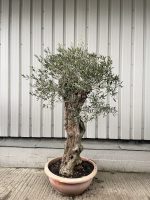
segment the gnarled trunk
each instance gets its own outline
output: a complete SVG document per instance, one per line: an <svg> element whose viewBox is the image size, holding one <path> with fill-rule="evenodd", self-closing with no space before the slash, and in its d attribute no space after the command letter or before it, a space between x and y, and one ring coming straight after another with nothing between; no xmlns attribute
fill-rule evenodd
<svg viewBox="0 0 150 200"><path fill-rule="evenodd" d="M64 153L61 164L60 169L60 174L64 176L65 177L71 177L73 174L73 172L75 165L79 164L82 162L80 156L80 154L83 149L81 142L82 137L85 132L85 128L84 124L82 120L76 117L74 117L74 115L68 105L66 106L65 107L65 127L67 134L67 139L65 144Z"/></svg>

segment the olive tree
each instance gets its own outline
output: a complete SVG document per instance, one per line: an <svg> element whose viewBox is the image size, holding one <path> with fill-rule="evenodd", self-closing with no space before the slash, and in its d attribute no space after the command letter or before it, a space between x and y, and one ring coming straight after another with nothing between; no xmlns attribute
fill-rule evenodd
<svg viewBox="0 0 150 200"><path fill-rule="evenodd" d="M64 106L64 115L65 121L64 126L67 133L67 138L64 149L64 153L62 159L60 169L60 173L62 176L69 177L73 174L74 167L82 162L80 155L83 149L83 147L81 143L81 139L85 132L85 122L91 120L101 114L105 115L109 113L115 113L116 109L109 104L108 97L113 99L115 102L115 97L121 84L119 76L114 74L112 70L112 61L110 57L99 56L94 53L89 53L87 49L82 46L78 47L71 47L66 49L61 46L59 46L56 54L52 54L49 49L46 49L44 56L36 56L41 65L41 69L35 69L35 67L32 67L32 72L31 76L24 76L32 79L32 90L31 95L37 96L37 99L42 99L44 106L53 105L55 101L62 101Z"/></svg>

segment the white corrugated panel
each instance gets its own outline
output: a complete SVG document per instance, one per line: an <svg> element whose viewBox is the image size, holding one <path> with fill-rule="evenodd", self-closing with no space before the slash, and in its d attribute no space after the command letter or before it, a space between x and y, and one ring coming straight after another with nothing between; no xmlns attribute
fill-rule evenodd
<svg viewBox="0 0 150 200"><path fill-rule="evenodd" d="M105 55L109 54L108 53L108 25L109 27L108 18L108 0L105 1L101 0L100 1L98 7L98 22L97 26L98 30L98 54ZM98 119L98 138L107 138L107 118L102 116L99 116Z"/></svg>
<svg viewBox="0 0 150 200"><path fill-rule="evenodd" d="M110 114L107 118L99 117L86 125L87 129L85 137L90 138L130 139L141 140L141 139L150 140L150 92L149 88L150 82L150 72L149 68L150 62L150 43L149 39L150 31L150 4L149 0L138 0L134 1L126 0L92 0L21 0L1 0L0 13L0 96L0 136L23 137L63 137L67 134L63 130L64 119L63 114L63 103L56 103L54 108L42 108L42 102L37 100L29 95L31 88L28 81L21 78L21 74L30 74L30 70L29 66L33 64L37 68L41 67L35 58L34 54L42 55L45 47L49 47L52 52L55 53L59 43L66 47L83 43L86 44L90 52L96 52L103 55L111 55L113 62L114 72L119 73L124 86L118 93L118 101L115 105L108 96L108 100L119 109L116 118Z"/></svg>
<svg viewBox="0 0 150 200"><path fill-rule="evenodd" d="M113 71L114 73L119 74L119 68L120 48L119 49L120 45L120 25L121 15L120 10L121 6L120 5L120 1L118 0L113 0L115 1L111 2L110 15L110 34L109 43L110 41L109 51L108 51L113 61L113 67L114 65ZM118 139L118 115L114 116L111 113L109 116L109 135L108 133L109 138L114 139ZM117 111L118 109L118 101L117 103L115 102L111 99L109 99L110 103L112 106L116 106Z"/></svg>
<svg viewBox="0 0 150 200"><path fill-rule="evenodd" d="M97 48L95 47L97 47L96 43L97 45L96 39L97 41L97 0L92 0L94 1L89 1L88 7L89 7L88 29L88 38L87 42L88 44L88 48L89 52L93 52L96 53ZM96 120L94 118L93 120L87 123L87 137L90 138L95 138L95 126L96 128L95 124Z"/></svg>
<svg viewBox="0 0 150 200"><path fill-rule="evenodd" d="M42 51L41 53L41 0L33 0L32 9L32 46L32 59L33 67L34 65L36 69L42 68L40 64L35 57L35 55L41 55ZM32 112L31 119L32 117L32 126L31 131L32 137L40 137L41 135L41 102L36 100L36 98L32 96L31 110Z"/></svg>
<svg viewBox="0 0 150 200"><path fill-rule="evenodd" d="M44 3L43 8L44 8L43 25L43 41L44 48L47 48L49 45L49 47L52 52L52 0L45 0ZM51 107L47 108L43 108L43 137L51 137L52 125L52 111Z"/></svg>
<svg viewBox="0 0 150 200"><path fill-rule="evenodd" d="M20 61L21 67L21 73L24 74L30 74L30 33L30 0L23 0L22 2L22 6L21 25L21 50L20 48L21 52L21 63ZM29 137L30 133L30 118L29 120L30 114L30 98L31 98L29 94L30 87L30 83L27 84L25 79L21 79L21 119L21 129L20 129L22 138L23 137ZM29 49L28 51L26 50Z"/></svg>
<svg viewBox="0 0 150 200"><path fill-rule="evenodd" d="M120 47L121 47L120 51L121 49L120 56L121 54L120 65L120 77L123 82L124 87L120 90L120 97L121 95L120 102L120 138L123 139L129 139L130 137L130 113L131 93L131 41L132 21L132 2L129 0L124 0L122 6L122 27L121 34L122 34L120 42L121 42Z"/></svg>
<svg viewBox="0 0 150 200"><path fill-rule="evenodd" d="M85 43L86 45L87 41L86 41L87 39L87 31L86 33L87 25L87 14L86 16L87 8L87 3L86 5L87 1L85 0L76 0L76 5L77 3L76 8L76 39L75 44L78 44L76 45L83 43Z"/></svg>
<svg viewBox="0 0 150 200"><path fill-rule="evenodd" d="M65 34L66 32L64 39L65 37L65 41L64 42L66 47L69 47L74 44L74 39L75 31L74 27L75 29L75 1L73 0L66 0L66 8L65 23Z"/></svg>
<svg viewBox="0 0 150 200"><path fill-rule="evenodd" d="M146 2L146 8L145 29L145 33L144 38L145 36L145 42L144 46L145 50L145 63L144 84L145 88L143 88L144 90L144 95L145 93L144 100L144 139L146 140L150 140L150 107L150 55L149 57L150 49L150 36L149 38L150 32L150 1L148 0Z"/></svg>
<svg viewBox="0 0 150 200"><path fill-rule="evenodd" d="M63 25L63 1L57 0L55 0L54 17L54 24L55 22L54 31L55 36L54 39L54 53L57 53L58 44L63 44L63 36L64 32ZM57 102L55 103L54 104L54 137L62 137L63 124L63 120L62 109L63 109L62 104L63 106L62 102Z"/></svg>
<svg viewBox="0 0 150 200"><path fill-rule="evenodd" d="M9 125L8 116L8 110L9 92L9 37L8 39L9 33L9 0L4 0L2 1L1 2L1 22L0 26L1 28L0 41L1 45L0 50L0 136L7 136L9 135L8 128L10 124Z"/></svg>
<svg viewBox="0 0 150 200"><path fill-rule="evenodd" d="M132 120L133 124L132 129L132 138L135 139L141 139L142 121L142 98L143 100L142 93L142 89L143 69L143 2L145 1L138 0L136 2L135 0L134 11L134 43L133 62L133 103Z"/></svg>
<svg viewBox="0 0 150 200"><path fill-rule="evenodd" d="M14 136L17 137L19 129L18 130L19 114L19 17L19 0L14 0L12 3L11 8L12 8L11 12L11 16L10 21L11 19L10 36L10 136Z"/></svg>

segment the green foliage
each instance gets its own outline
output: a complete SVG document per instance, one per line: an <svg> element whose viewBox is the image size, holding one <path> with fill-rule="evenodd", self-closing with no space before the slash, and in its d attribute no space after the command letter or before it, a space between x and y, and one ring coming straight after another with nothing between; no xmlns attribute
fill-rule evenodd
<svg viewBox="0 0 150 200"><path fill-rule="evenodd" d="M108 96L113 98L115 102L115 97L117 93L118 87L121 87L121 83L118 75L113 74L111 64L112 66L112 61L110 57L98 56L94 53L89 53L88 50L83 47L71 47L66 49L60 46L59 47L56 54L52 54L49 49L45 50L45 56L36 56L42 67L36 70L36 68L32 67L32 76L23 76L27 78L27 79L32 78L32 86L33 90L31 94L35 96L39 99L43 99L44 105L49 105L54 101L61 100L70 105L70 110L71 108L75 115L81 117L85 122L92 119L101 113L106 114L110 112L115 114L116 110L115 107L111 107L111 106L107 101Z"/></svg>

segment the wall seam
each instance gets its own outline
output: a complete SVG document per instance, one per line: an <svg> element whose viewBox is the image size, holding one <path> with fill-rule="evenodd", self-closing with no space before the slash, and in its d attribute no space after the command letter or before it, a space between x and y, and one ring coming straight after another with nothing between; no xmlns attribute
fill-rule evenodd
<svg viewBox="0 0 150 200"><path fill-rule="evenodd" d="M83 43L86 49L87 48L88 50L88 22L89 8L89 0L86 0L85 3L85 34L84 43ZM87 121L85 124L85 129L84 138L87 138Z"/></svg>
<svg viewBox="0 0 150 200"><path fill-rule="evenodd" d="M63 0L63 47L66 48L66 0ZM62 103L62 138L66 137L65 136L64 125L65 122L64 121L64 100Z"/></svg>
<svg viewBox="0 0 150 200"><path fill-rule="evenodd" d="M1 56L2 58L1 54L2 50L1 51L2 45L1 43L2 43L1 39L1 35L2 23L2 1L0 0L0 79L1 77ZM0 136L3 135L1 127L0 128ZM0 112L0 125L1 123L1 116L2 118L1 113L1 109ZM1 86L0 89L1 90ZM0 92L1 94L1 91ZM1 101L0 100L0 102L1 102Z"/></svg>
<svg viewBox="0 0 150 200"><path fill-rule="evenodd" d="M121 81L122 77L122 73L121 75L122 69L121 71L122 65L122 33L123 29L122 31L123 27L123 2L124 1L120 0L120 20L119 35L119 77ZM119 88L118 93L118 139L121 139L121 88Z"/></svg>
<svg viewBox="0 0 150 200"><path fill-rule="evenodd" d="M108 56L110 56L111 50L111 2L112 4L111 0L109 0L108 3L108 47L107 52ZM106 127L107 125L106 132L106 139L110 138L109 137L109 124L110 118L108 113L107 117L106 122L107 120ZM109 94L107 97L107 101L108 105L110 100L109 99Z"/></svg>
<svg viewBox="0 0 150 200"><path fill-rule="evenodd" d="M131 65L130 80L130 138L128 139L133 139L133 79L134 63L134 38L135 26L134 28L135 22L135 0L132 0L132 9L131 24Z"/></svg>
<svg viewBox="0 0 150 200"><path fill-rule="evenodd" d="M55 51L55 0L52 0L52 53L56 52ZM54 103L52 103L51 110L51 137L54 137Z"/></svg>
<svg viewBox="0 0 150 200"><path fill-rule="evenodd" d="M97 24L96 22L97 26L96 29L97 27L96 34L96 54L99 55L99 31L100 33L99 28L99 21L100 15L99 17L100 9L100 0L97 0ZM98 139L98 115L95 119L95 139Z"/></svg>
<svg viewBox="0 0 150 200"><path fill-rule="evenodd" d="M86 0L86 4L85 17L85 47L88 48L88 30L89 16L89 0Z"/></svg>
<svg viewBox="0 0 150 200"><path fill-rule="evenodd" d="M20 0L19 3L19 99L18 103L19 101L18 116L18 136L21 137L21 133L22 119L21 111L22 105L21 106L22 95L21 91L22 87L22 75L21 77L22 71L22 0Z"/></svg>
<svg viewBox="0 0 150 200"><path fill-rule="evenodd" d="M41 55L44 56L44 15L43 17L44 13L44 0L41 0ZM43 137L43 100L41 100L40 103L40 137ZM41 66L42 68L42 65Z"/></svg>
<svg viewBox="0 0 150 200"><path fill-rule="evenodd" d="M9 0L9 15L8 30L8 114L7 112L8 116L8 137L12 136L11 135L10 131L11 127L11 98L10 100L11 96L11 81L10 77L11 79L10 73L11 75L11 59L10 61L11 57L11 37L12 21L12 0Z"/></svg>
<svg viewBox="0 0 150 200"><path fill-rule="evenodd" d="M74 47L76 47L77 43L77 0L74 0Z"/></svg>
<svg viewBox="0 0 150 200"><path fill-rule="evenodd" d="M142 118L141 116L142 121L141 124L142 122L141 138L143 141L144 137L144 131L145 115L145 67L146 51L146 37L147 39L146 30L147 30L146 23L146 13L147 15L146 4L147 4L146 0L144 0L143 3L143 67L142 82Z"/></svg>
<svg viewBox="0 0 150 200"><path fill-rule="evenodd" d="M33 64L33 0L30 0L30 65L31 67ZM29 137L32 137L32 97L30 94L29 106ZM32 92L32 86L31 88L32 83L32 79L30 78L29 87L30 85L30 93ZM30 75L31 76L32 74L32 70L30 66Z"/></svg>
<svg viewBox="0 0 150 200"><path fill-rule="evenodd" d="M2 30L2 0L0 0L0 79L1 77L1 61L2 55L1 57L2 47L2 42L1 38ZM4 130L4 134L2 129L0 126L0 136L1 136L6 133L5 132ZM0 110L0 124L2 124L2 118L1 120L2 116L1 113L1 108ZM0 81L1 83L1 79ZM1 86L0 89L1 90ZM0 92L1 95L1 91Z"/></svg>
<svg viewBox="0 0 150 200"><path fill-rule="evenodd" d="M1 41L1 36L2 22L2 1L0 0L0 64L1 62L1 44L2 46ZM1 64L0 66L0 75L1 73Z"/></svg>

